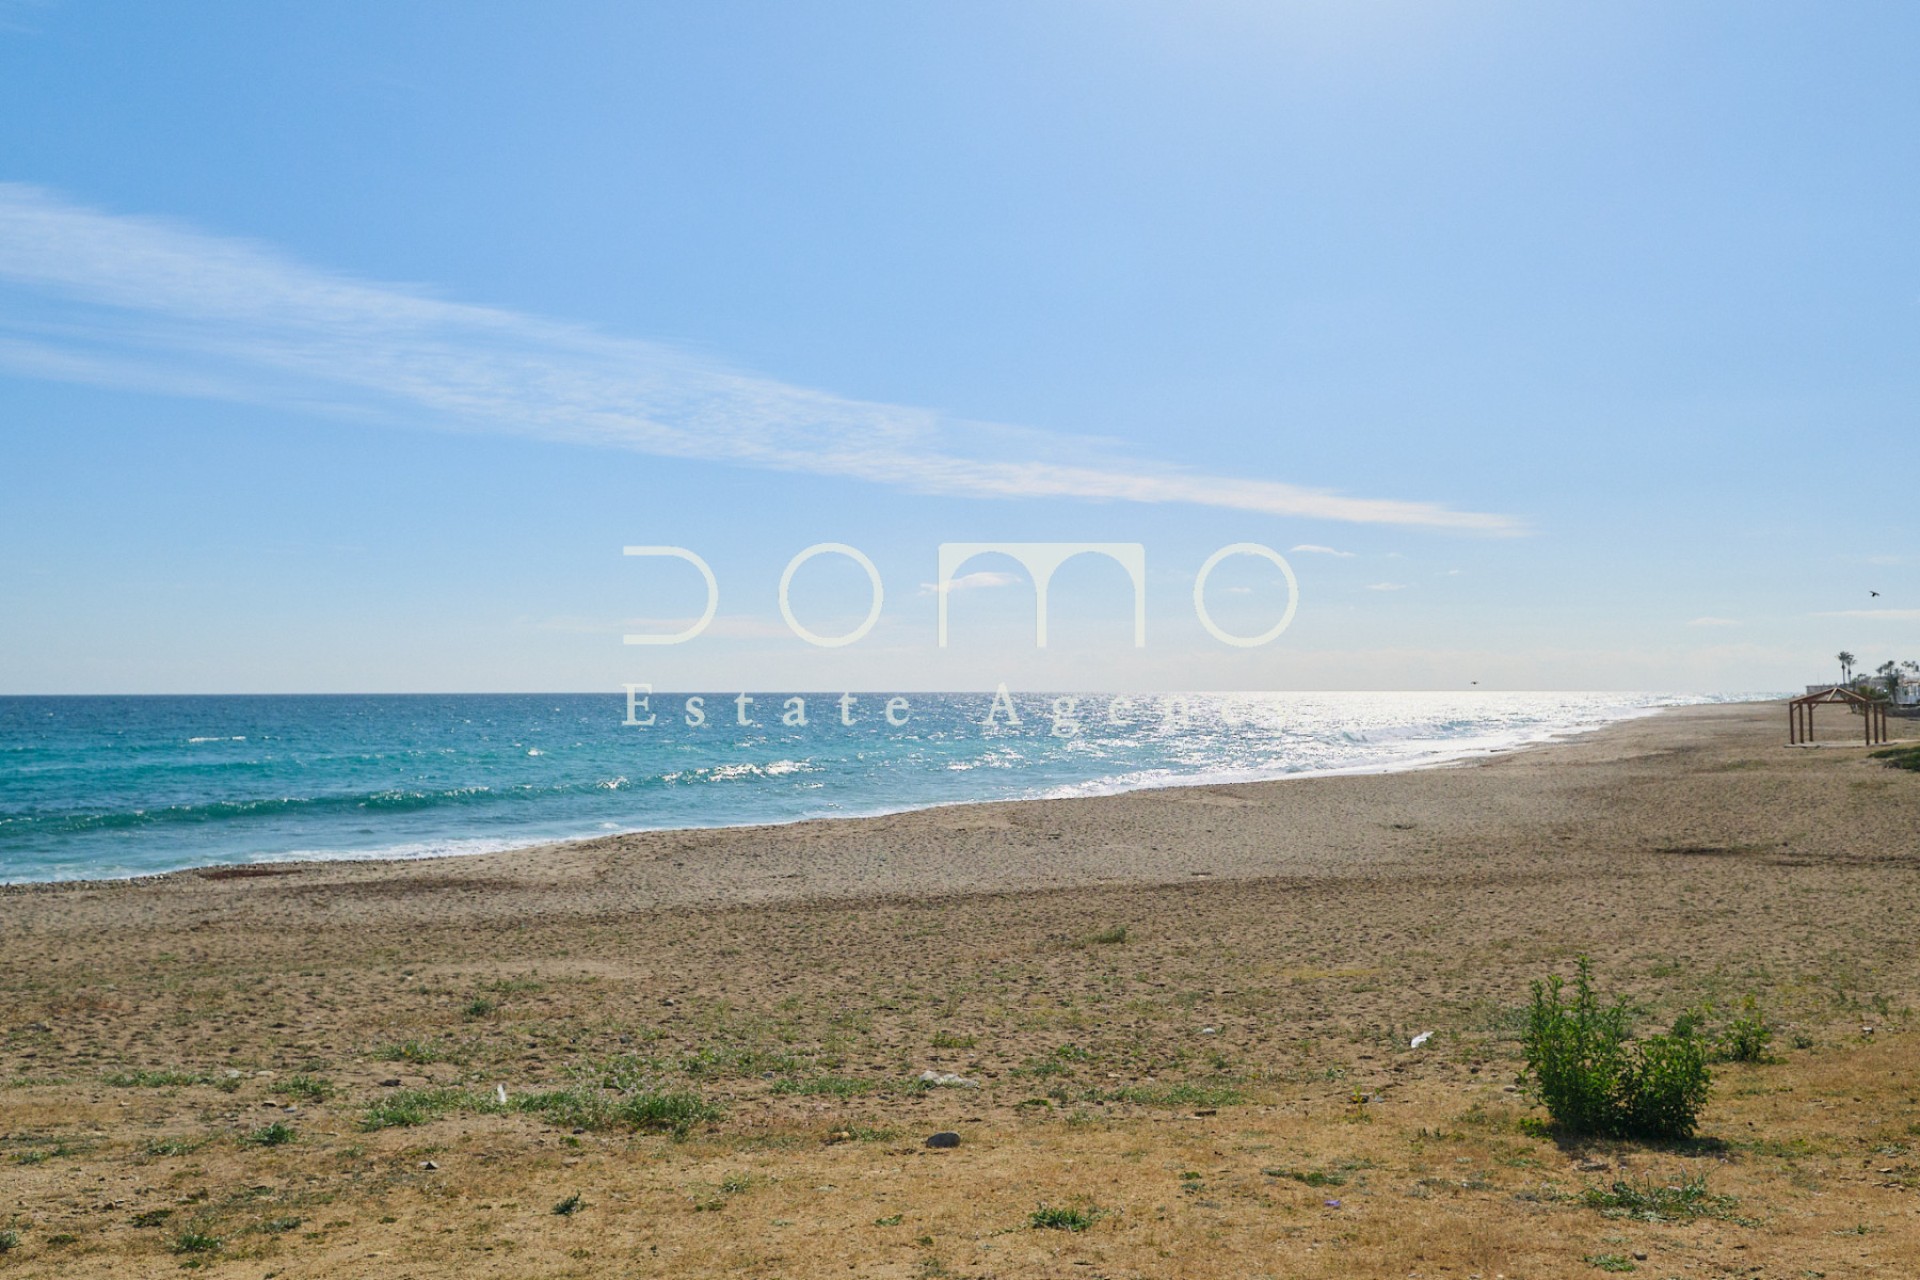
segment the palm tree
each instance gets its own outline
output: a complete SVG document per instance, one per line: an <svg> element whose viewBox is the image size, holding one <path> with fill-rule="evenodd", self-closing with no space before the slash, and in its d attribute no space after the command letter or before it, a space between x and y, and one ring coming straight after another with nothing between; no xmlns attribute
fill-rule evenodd
<svg viewBox="0 0 1920 1280"><path fill-rule="evenodd" d="M1850 652L1843 650L1837 654L1837 659L1841 666L1843 677L1843 683L1851 683L1853 666L1856 660L1855 656Z"/></svg>
<svg viewBox="0 0 1920 1280"><path fill-rule="evenodd" d="M1889 660L1877 668L1876 672L1880 677L1890 699L1897 697L1900 678L1899 667L1896 662Z"/></svg>

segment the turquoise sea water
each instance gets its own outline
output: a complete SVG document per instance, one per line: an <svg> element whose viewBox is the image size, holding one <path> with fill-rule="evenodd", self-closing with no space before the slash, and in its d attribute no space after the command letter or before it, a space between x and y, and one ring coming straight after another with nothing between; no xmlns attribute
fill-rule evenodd
<svg viewBox="0 0 1920 1280"><path fill-rule="evenodd" d="M437 856L636 829L723 826L874 813L963 801L1101 793L1161 785L1415 766L1550 738L1666 706L1717 699L1681 695L1306 693L1137 698L1113 707L1105 696L1076 696L1077 735L1056 734L1053 696L1015 695L1021 725L984 726L990 694L908 694L905 725L885 722L886 694L860 695L845 726L836 695L807 696L807 726L782 725L783 694L758 694L743 728L732 694L705 695L706 724L690 728L681 695L653 696L654 726L628 727L624 695L496 695L0 698L0 882L119 877L195 866L290 858Z"/></svg>

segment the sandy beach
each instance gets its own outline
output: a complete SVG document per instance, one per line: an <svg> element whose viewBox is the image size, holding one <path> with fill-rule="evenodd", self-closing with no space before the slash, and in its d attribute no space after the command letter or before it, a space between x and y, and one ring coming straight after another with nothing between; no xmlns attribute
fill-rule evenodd
<svg viewBox="0 0 1920 1280"><path fill-rule="evenodd" d="M1649 1275L1900 1274L1920 1252L1920 1043L1909 1012L1920 992L1920 779L1839 741L1789 750L1782 706L1746 704L1675 709L1560 743L1424 771L945 808L871 819L638 835L433 862L290 864L0 890L0 1219L15 1236L0 1271L27 1276L223 1275L1552 1276L1631 1267ZM1750 994L1776 1028L1775 1063L1722 1065L1698 1140L1672 1148L1564 1138L1514 1086L1528 985L1585 955L1650 1029L1706 1002L1723 1018ZM1652 1222L1582 1198L1619 1180L1682 1181L1705 1174L1716 1211ZM579 1103L643 1088L699 1102L677 1121L638 1123ZM1048 1229L1032 1215L1059 1207L1085 1229ZM574 1108L514 1100L573 1091Z"/></svg>

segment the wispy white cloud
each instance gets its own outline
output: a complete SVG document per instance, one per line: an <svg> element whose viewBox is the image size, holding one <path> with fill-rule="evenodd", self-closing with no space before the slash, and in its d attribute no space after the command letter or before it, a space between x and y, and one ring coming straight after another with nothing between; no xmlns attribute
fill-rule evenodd
<svg viewBox="0 0 1920 1280"><path fill-rule="evenodd" d="M1366 585L1366 589L1372 591L1396 591L1405 589L1406 584L1386 581Z"/></svg>
<svg viewBox="0 0 1920 1280"><path fill-rule="evenodd" d="M1317 554L1341 558L1353 558L1356 553L1336 549L1331 547L1314 544L1298 544L1289 549L1293 552Z"/></svg>
<svg viewBox="0 0 1920 1280"><path fill-rule="evenodd" d="M916 493L987 498L1069 498L1200 505L1272 515L1503 534L1523 531L1515 518L1416 501L1352 496L1269 480L1205 474L1126 456L1117 446L1040 431L961 420L927 409L852 399L755 375L673 348L503 309L446 301L421 289L360 281L307 266L267 248L154 220L95 212L35 186L0 183L0 367L26 375L405 423L494 432L776 470L855 478Z"/></svg>
<svg viewBox="0 0 1920 1280"><path fill-rule="evenodd" d="M1736 627L1743 625L1737 620L1728 618L1711 616L1701 616L1690 620L1685 624L1689 627L1702 628L1715 628Z"/></svg>
<svg viewBox="0 0 1920 1280"><path fill-rule="evenodd" d="M1010 585L1026 581L1021 575L1002 571L978 571L956 576L949 581L948 588L949 593ZM937 595L940 589L936 583L929 582L921 584L920 595Z"/></svg>
<svg viewBox="0 0 1920 1280"><path fill-rule="evenodd" d="M1903 621L1920 621L1920 609L1901 609L1885 608L1836 611L1816 613L1815 617Z"/></svg>

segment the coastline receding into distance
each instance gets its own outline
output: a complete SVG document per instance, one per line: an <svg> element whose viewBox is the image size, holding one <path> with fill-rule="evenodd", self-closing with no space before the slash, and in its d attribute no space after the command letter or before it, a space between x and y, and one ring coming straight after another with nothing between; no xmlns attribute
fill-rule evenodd
<svg viewBox="0 0 1920 1280"><path fill-rule="evenodd" d="M975 802L1046 799L1427 767L1578 733L1667 706L1710 700L1688 695L1470 693L1410 694L1238 694L1119 699L1092 696L916 694L896 723L820 697L812 723L795 728L751 707L699 720L680 712L700 697L658 695L643 714L600 695L453 695L104 699L0 699L15 769L0 786L0 865L11 882L125 878L212 865L467 856L638 831L745 827L882 815Z"/></svg>

